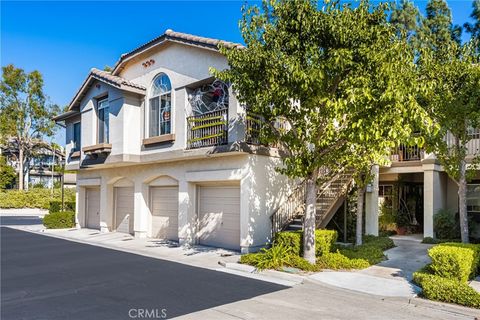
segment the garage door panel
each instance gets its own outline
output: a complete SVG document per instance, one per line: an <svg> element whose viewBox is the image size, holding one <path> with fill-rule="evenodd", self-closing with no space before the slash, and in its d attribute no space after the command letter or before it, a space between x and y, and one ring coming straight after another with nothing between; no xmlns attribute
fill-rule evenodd
<svg viewBox="0 0 480 320"><path fill-rule="evenodd" d="M199 186L199 228L198 232L199 242L202 244L227 248L238 250L240 245L240 191L239 187L226 186L218 187L207 187Z"/></svg>
<svg viewBox="0 0 480 320"><path fill-rule="evenodd" d="M151 231L152 237L171 240L178 241L178 187L151 187L151 206L152 222Z"/></svg>
<svg viewBox="0 0 480 320"><path fill-rule="evenodd" d="M134 219L134 191L133 187L114 187L115 201L115 230L118 232L133 233Z"/></svg>
<svg viewBox="0 0 480 320"><path fill-rule="evenodd" d="M86 227L93 229L100 229L100 217L99 213L100 209L100 188L86 188L86 203L87 201L86 210Z"/></svg>

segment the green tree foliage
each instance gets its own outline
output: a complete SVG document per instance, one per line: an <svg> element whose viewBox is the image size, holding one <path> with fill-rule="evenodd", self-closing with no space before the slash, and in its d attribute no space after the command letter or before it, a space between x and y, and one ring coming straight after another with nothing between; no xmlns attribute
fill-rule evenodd
<svg viewBox="0 0 480 320"><path fill-rule="evenodd" d="M404 41L395 39L395 29L386 21L386 5L374 7L367 1L361 1L358 7L329 2L319 10L316 1L264 1L261 9L256 6L245 8L241 28L246 47L239 49L222 48L231 68L224 71L213 70L216 76L232 83L238 99L252 111L261 115L267 124L262 131L264 140L278 143L286 154L280 171L293 178L300 178L306 181L306 208L304 222L303 257L312 263L315 259L315 243L314 239L316 191L318 181L326 180L342 168L354 168L362 174L373 163L382 162L397 139L412 137L412 127L409 123L422 116L412 91L416 77L412 55Z"/></svg>
<svg viewBox="0 0 480 320"><path fill-rule="evenodd" d="M2 79L0 83L0 137L3 145L18 151L19 177L18 185L21 190L24 188L24 174L28 169L28 165L32 152L44 137L54 135L54 123L51 119L58 111L58 107L49 105L43 90L43 79L41 74L37 71L27 73L22 69L16 67L10 64L2 68Z"/></svg>
<svg viewBox="0 0 480 320"><path fill-rule="evenodd" d="M480 0L474 0L472 4L472 8L473 8L472 12L470 16L474 21L475 22L471 23L468 22L463 25L466 32L471 34L472 38L477 38L477 40L480 36Z"/></svg>
<svg viewBox="0 0 480 320"><path fill-rule="evenodd" d="M0 189L10 189L14 187L16 180L17 175L13 167L7 164L6 158L4 156L0 156Z"/></svg>

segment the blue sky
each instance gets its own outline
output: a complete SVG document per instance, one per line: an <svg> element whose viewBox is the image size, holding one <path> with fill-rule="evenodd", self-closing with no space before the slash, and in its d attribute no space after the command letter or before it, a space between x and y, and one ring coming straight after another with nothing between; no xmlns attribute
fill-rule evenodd
<svg viewBox="0 0 480 320"><path fill-rule="evenodd" d="M72 1L50 1L46 2L6 1L1 0L1 40L0 61L2 66L11 63L28 71L39 70L44 76L45 90L51 101L62 106L68 104L92 67L102 68L107 65L113 66L121 54L130 50L160 35L167 29L237 42L242 41L238 28L238 21L241 16L241 7L244 1L177 1L173 2L161 1L136 2L118 1L95 2L91 1L76 2ZM463 0L448 0L456 25L467 21L471 11L471 1ZM55 139L60 144L64 144L64 133L60 131ZM427 0L414 1L423 11Z"/></svg>

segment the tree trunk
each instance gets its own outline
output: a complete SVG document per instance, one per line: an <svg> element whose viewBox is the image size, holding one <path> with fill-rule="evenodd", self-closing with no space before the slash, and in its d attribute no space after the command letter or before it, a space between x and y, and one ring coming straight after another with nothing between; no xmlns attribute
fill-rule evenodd
<svg viewBox="0 0 480 320"><path fill-rule="evenodd" d="M469 241L468 219L466 197L467 190L466 171L466 162L464 158L460 163L460 169L459 188L458 192L459 200L459 217L460 223L461 239L463 243L468 243Z"/></svg>
<svg viewBox="0 0 480 320"><path fill-rule="evenodd" d="M19 171L18 188L19 190L23 190L24 188L24 157L23 150L19 145L19 156L18 161Z"/></svg>
<svg viewBox="0 0 480 320"><path fill-rule="evenodd" d="M315 238L316 216L316 208L317 188L316 183L317 177L317 173L314 173L307 179L306 184L306 203L304 221L303 248L303 256L306 260L312 264L315 264L316 260L315 251Z"/></svg>
<svg viewBox="0 0 480 320"><path fill-rule="evenodd" d="M364 199L365 195L366 187L362 187L358 189L357 200L357 209L356 230L356 245L362 245L363 227L363 215Z"/></svg>

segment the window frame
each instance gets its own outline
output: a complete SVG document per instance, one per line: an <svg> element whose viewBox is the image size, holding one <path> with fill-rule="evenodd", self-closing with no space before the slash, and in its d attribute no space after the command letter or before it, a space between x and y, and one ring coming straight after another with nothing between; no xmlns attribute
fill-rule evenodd
<svg viewBox="0 0 480 320"><path fill-rule="evenodd" d="M98 98L97 100L97 104L96 108L97 114L97 143L100 144L105 143L109 143L110 124L109 117L109 105L108 96L104 96L106 97ZM103 118L101 121L100 117L100 112L102 112ZM105 133L105 130L105 123L107 123L107 129ZM105 109L107 109L107 112L105 112ZM107 121L104 121L106 117ZM106 103L106 106L103 104ZM107 117L104 116L107 115Z"/></svg>
<svg viewBox="0 0 480 320"><path fill-rule="evenodd" d="M74 123L73 122L72 129L73 133L72 136L73 146L71 150L72 152L76 152L81 150L81 122L79 121ZM76 131L75 129L77 125L78 127L78 139L74 139L76 138Z"/></svg>
<svg viewBox="0 0 480 320"><path fill-rule="evenodd" d="M146 113L147 117L145 135L148 138L163 137L173 135L174 123L173 91L172 83L169 76L165 72L161 72L156 74L151 83L150 90L146 103L147 107ZM168 89L167 91L154 94L155 88L155 82L162 77L166 78L168 82ZM169 117L168 121L162 119L162 111L169 112ZM154 100L157 100L156 106L157 110L153 113L152 109ZM169 128L162 133L162 124L166 123L168 123L167 128ZM162 107L163 98L165 98L165 105ZM153 126L153 121L155 118L155 129ZM167 108L168 105L169 111Z"/></svg>

